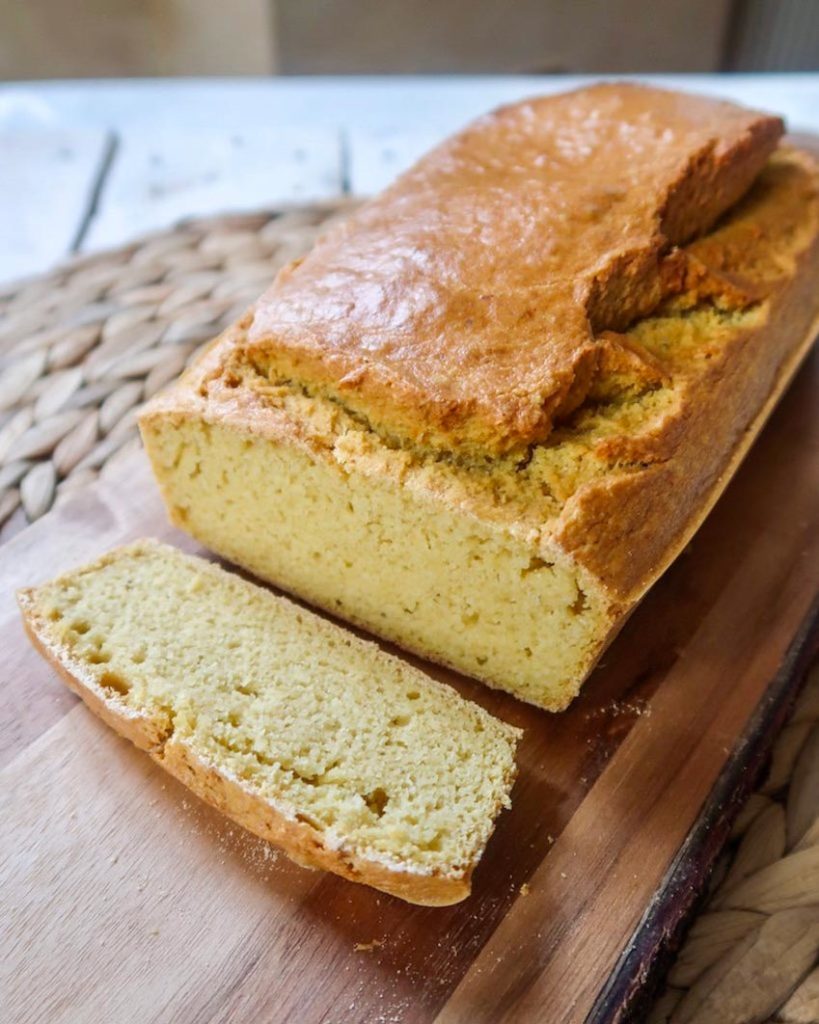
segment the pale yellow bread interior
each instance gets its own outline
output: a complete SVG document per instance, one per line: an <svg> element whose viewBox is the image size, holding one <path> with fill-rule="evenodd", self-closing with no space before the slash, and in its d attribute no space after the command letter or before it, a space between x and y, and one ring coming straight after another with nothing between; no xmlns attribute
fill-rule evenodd
<svg viewBox="0 0 819 1024"><path fill-rule="evenodd" d="M508 806L518 731L409 665L314 614L213 565L156 542L141 541L115 551L94 563L19 595L26 624L33 639L95 711L203 797L258 834L277 843L300 862L328 869L417 903L446 904L463 898L501 807Z"/></svg>

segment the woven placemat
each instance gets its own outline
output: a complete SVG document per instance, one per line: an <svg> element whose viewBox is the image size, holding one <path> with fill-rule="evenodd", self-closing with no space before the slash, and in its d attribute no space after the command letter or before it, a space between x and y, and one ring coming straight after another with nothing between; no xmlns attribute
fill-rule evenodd
<svg viewBox="0 0 819 1024"><path fill-rule="evenodd" d="M68 261L49 274L0 289L0 542L46 512L59 497L86 483L139 444L136 423L141 404L177 375L205 344L242 313L270 281L276 269L308 250L318 232L352 207L349 200L330 204L193 220L112 251Z"/></svg>
<svg viewBox="0 0 819 1024"><path fill-rule="evenodd" d="M182 370L200 348L245 310L283 264L302 254L332 219L350 212L349 201L263 213L196 219L110 252L73 259L46 275L0 289L0 542L40 516L65 495L94 479L139 445L136 421L141 404ZM768 779L748 802L714 871L708 896L669 973L666 985L649 1014L650 1024L754 1024L765 1021L819 1024L819 667L815 667L795 712L776 744Z"/></svg>
<svg viewBox="0 0 819 1024"><path fill-rule="evenodd" d="M766 781L749 799L735 822L730 841L717 860L704 907L695 919L668 974L666 984L648 1017L650 1024L747 1024L768 1021L786 1024L819 1024L819 769L819 665L814 665L792 716L775 743Z"/></svg>

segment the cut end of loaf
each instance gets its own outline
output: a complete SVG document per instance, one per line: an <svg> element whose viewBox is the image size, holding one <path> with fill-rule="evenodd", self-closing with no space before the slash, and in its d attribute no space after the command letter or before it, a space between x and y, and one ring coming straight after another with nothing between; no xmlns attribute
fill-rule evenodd
<svg viewBox="0 0 819 1024"><path fill-rule="evenodd" d="M173 521L222 557L332 613L415 652L550 711L563 711L576 695L617 619L617 610L603 590L557 548L548 550L522 533L537 535L537 528L513 533L468 512L470 495L460 494L449 465L412 468L410 459L353 430L338 415L334 430L328 432L322 405L297 397L281 411L294 422L298 415L309 445L302 445L283 428L279 438L248 434L241 426L154 411L141 423L146 447ZM271 427L277 425L276 411L266 407Z"/></svg>
<svg viewBox="0 0 819 1024"><path fill-rule="evenodd" d="M415 902L443 906L468 895L471 874L493 829L495 816L509 801L518 731L411 667L323 619L205 562L152 541L140 541L41 587L21 592L19 598L29 635L90 707L199 795L304 864L327 869Z"/></svg>

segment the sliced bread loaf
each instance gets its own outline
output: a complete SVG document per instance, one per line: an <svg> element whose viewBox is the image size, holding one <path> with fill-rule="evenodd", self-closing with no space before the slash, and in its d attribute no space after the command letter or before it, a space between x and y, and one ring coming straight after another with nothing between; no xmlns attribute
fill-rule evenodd
<svg viewBox="0 0 819 1024"><path fill-rule="evenodd" d="M116 550L92 564L18 595L26 626L34 642L93 711L201 797L256 834L276 843L299 863L326 869L418 904L446 905L468 896L471 875L507 799L515 773L514 753L519 733L447 687L326 620L209 563L147 539Z"/></svg>

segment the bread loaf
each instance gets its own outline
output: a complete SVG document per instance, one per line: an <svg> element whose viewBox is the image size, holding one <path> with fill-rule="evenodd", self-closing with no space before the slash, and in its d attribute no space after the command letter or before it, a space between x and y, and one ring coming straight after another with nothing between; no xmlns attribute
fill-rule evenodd
<svg viewBox="0 0 819 1024"><path fill-rule="evenodd" d="M511 106L481 119L428 156L281 274L265 296L142 419L143 436L172 519L214 551L324 608L410 649L554 711L565 708L634 605L681 550L713 504L809 347L819 306L819 211L816 164L810 155L780 141L780 120L719 102L619 83Z"/></svg>
<svg viewBox="0 0 819 1024"><path fill-rule="evenodd" d="M282 847L292 858L420 904L441 905L459 901L469 894L470 878L508 795L515 773L514 752L519 733L442 684L335 625L217 567L156 542L140 541L42 586L21 592L19 598L29 636L92 710L200 796L250 830Z"/></svg>

